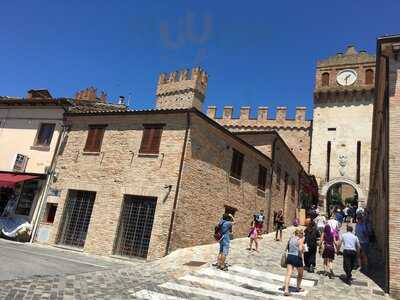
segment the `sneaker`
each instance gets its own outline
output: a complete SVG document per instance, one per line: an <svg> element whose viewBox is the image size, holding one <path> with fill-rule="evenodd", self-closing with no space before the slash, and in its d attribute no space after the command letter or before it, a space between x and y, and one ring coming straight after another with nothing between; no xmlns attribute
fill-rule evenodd
<svg viewBox="0 0 400 300"><path fill-rule="evenodd" d="M225 264L225 266L221 268L220 266L219 269L219 270L224 271L228 271L228 268Z"/></svg>

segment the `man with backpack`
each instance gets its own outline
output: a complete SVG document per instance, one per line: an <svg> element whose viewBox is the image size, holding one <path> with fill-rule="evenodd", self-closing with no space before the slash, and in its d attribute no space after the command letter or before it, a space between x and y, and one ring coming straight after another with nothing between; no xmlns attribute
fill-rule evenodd
<svg viewBox="0 0 400 300"><path fill-rule="evenodd" d="M230 244L230 234L232 227L234 223L234 217L230 214L224 213L222 218L216 227L214 236L217 241L218 239L220 245L217 266L220 270L227 271L229 270L225 264L226 257L228 256Z"/></svg>

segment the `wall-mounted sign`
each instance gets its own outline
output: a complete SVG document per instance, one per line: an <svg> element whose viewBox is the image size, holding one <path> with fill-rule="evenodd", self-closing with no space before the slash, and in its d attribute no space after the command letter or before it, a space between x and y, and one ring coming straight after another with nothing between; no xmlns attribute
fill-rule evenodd
<svg viewBox="0 0 400 300"><path fill-rule="evenodd" d="M14 161L13 171L16 172L25 172L25 169L28 161L28 157L26 155L20 154L16 154L15 163Z"/></svg>

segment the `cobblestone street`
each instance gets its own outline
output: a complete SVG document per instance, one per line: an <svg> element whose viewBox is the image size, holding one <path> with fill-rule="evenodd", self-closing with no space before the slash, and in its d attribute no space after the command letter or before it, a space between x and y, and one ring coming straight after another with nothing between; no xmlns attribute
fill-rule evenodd
<svg viewBox="0 0 400 300"><path fill-rule="evenodd" d="M218 271L211 266L216 256L217 245L208 245L179 250L160 260L152 262L136 261L129 265L111 269L66 276L41 276L15 280L0 281L0 299L162 299L282 299L280 288L285 270L280 267L279 263L281 254L288 236L287 230L283 242L275 242L271 234L267 235L261 240L259 253L247 251L248 239L237 239L233 241L229 261L232 266L228 272ZM374 282L358 271L354 272L355 282L351 287L347 285L338 277L343 273L341 255L335 259L335 279L330 279L318 274L321 269L322 263L320 257L317 264L317 272L313 274L305 273L304 287L306 292L296 296L305 299L381 299L388 299Z"/></svg>

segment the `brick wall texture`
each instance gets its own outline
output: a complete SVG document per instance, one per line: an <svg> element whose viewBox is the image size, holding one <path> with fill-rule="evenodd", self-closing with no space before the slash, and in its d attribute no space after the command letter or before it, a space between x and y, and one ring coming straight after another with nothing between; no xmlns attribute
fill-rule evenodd
<svg viewBox="0 0 400 300"><path fill-rule="evenodd" d="M392 50L392 42L382 41L378 46L381 53L377 58L379 66L377 74L376 99L374 105L372 140L371 172L370 181L370 193L368 201L368 206L371 212L372 221L377 238L378 245L382 252L386 277L387 289L392 297L400 300L400 266L399 262L400 252L400 238L399 234L400 226L400 153L399 147L400 131L400 62L395 56Z"/></svg>
<svg viewBox="0 0 400 300"><path fill-rule="evenodd" d="M262 165L269 170L269 177L273 167L271 159L238 138L199 112L191 112L186 148L183 151L187 119L186 111L153 112L155 113L84 116L76 115L67 117L66 122L72 126L66 143L57 165L58 179L52 187L61 191L58 201L58 208L50 240L51 244L58 243L57 236L62 227L62 218L69 190L83 190L97 192L83 252L101 255L112 255L120 217L124 195L150 196L158 198L149 249L148 260L165 256L172 212L177 188L182 151L185 152L169 250L213 242L213 228L224 213L226 205L237 209L234 237L247 237L250 223L255 213L262 209L270 219L266 221L272 231L272 211L284 207L288 223L293 219L297 205L298 168L299 164L295 159L288 157L288 150L281 144L276 156L282 169L280 190L276 190L276 183L272 185L272 199L268 188L265 192L257 190L258 178L258 166ZM159 155L146 156L138 154L143 132L143 124L164 123ZM96 155L83 152L90 124L107 124L100 153ZM242 178L238 180L231 177L230 172L233 148L244 155ZM295 185L295 197L290 200L290 184L287 189L286 202L284 202L284 177L286 169ZM171 193L167 192L166 185L172 185Z"/></svg>

